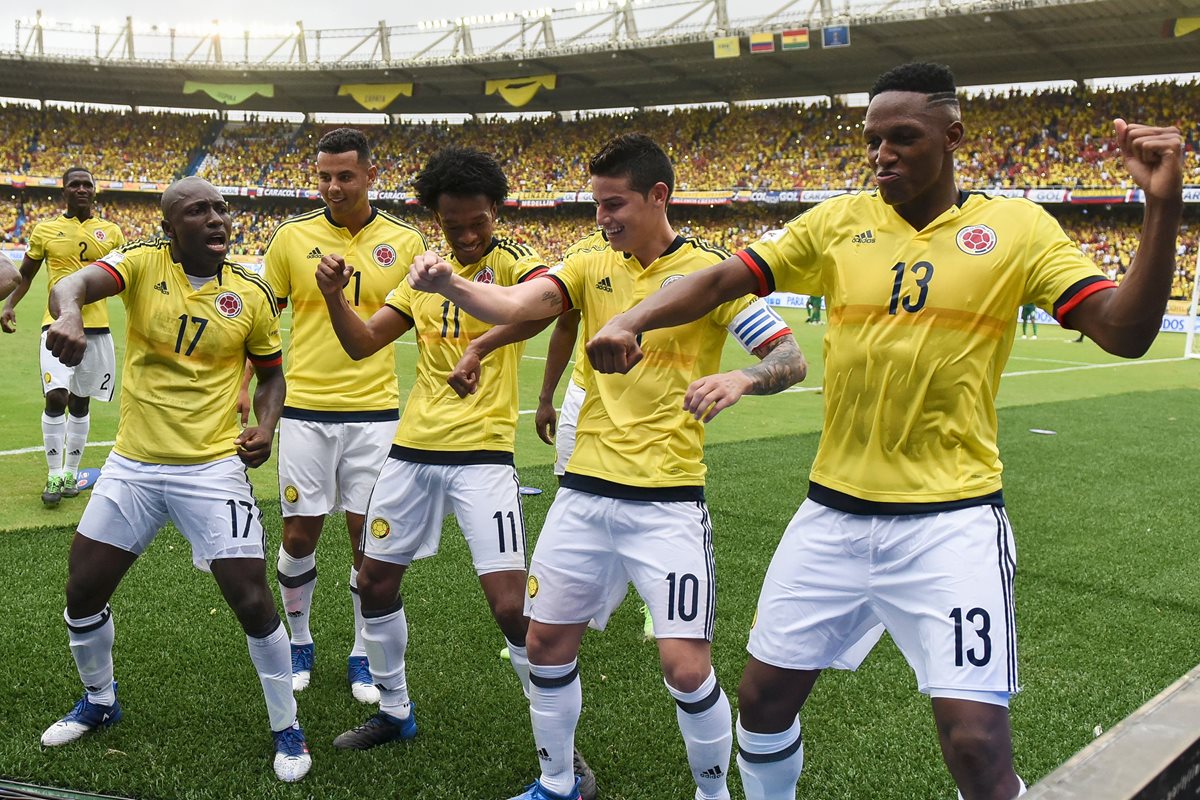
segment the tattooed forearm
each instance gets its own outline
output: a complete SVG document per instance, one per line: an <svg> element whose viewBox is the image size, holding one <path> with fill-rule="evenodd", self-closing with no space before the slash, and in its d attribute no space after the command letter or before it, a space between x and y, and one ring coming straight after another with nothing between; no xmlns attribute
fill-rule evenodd
<svg viewBox="0 0 1200 800"><path fill-rule="evenodd" d="M763 352L755 352L762 359L760 363L742 370L751 380L751 388L745 393L755 395L767 395L777 393L803 380L807 371L807 364L793 336L786 335L769 343L762 348Z"/></svg>
<svg viewBox="0 0 1200 800"><path fill-rule="evenodd" d="M552 290L546 290L541 297L542 302L548 305L559 306L561 302L562 295L558 291Z"/></svg>

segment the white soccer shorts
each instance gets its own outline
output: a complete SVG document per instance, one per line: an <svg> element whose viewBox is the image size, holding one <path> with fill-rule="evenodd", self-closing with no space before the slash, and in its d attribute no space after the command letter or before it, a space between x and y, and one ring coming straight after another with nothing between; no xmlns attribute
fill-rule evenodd
<svg viewBox="0 0 1200 800"><path fill-rule="evenodd" d="M58 389L67 389L73 396L94 398L108 403L113 397L116 381L116 359L112 333L86 333L87 346L81 363L73 368L65 365L46 348L47 331L43 331L40 340L40 355L41 379L43 394Z"/></svg>
<svg viewBox="0 0 1200 800"><path fill-rule="evenodd" d="M979 506L935 514L911 516L861 516L835 511L806 498L790 523L771 561L762 588L747 650L758 660L786 669L856 668L866 656L882 622L916 674L919 691L939 695L939 690L1008 693L1019 691L1013 589L1017 557L1008 518L1002 506Z"/></svg>
<svg viewBox="0 0 1200 800"><path fill-rule="evenodd" d="M282 516L322 516L340 510L360 515L365 513L371 490L385 461L398 424L397 420L365 422L322 422L284 418L280 420L278 468Z"/></svg>
<svg viewBox="0 0 1200 800"><path fill-rule="evenodd" d="M711 524L706 504L701 501L656 502L616 499L560 487L549 511L531 559L524 610L531 619L550 624L572 624L589 621L600 630L625 597L630 581L650 610L656 638L712 639L715 616L715 580Z"/></svg>
<svg viewBox="0 0 1200 800"><path fill-rule="evenodd" d="M168 465L143 463L110 452L78 526L79 533L90 539L139 555L149 546L167 520L172 521L191 545L193 563L206 572L211 561L228 558L264 558L264 533L260 511L255 501L244 464L236 456L198 465Z"/></svg>
<svg viewBox="0 0 1200 800"><path fill-rule="evenodd" d="M567 464L574 449L578 419L581 407L586 394L585 390L572 381L568 381L568 385L558 417L555 438L556 460L553 468L554 474L562 477L565 473Z"/></svg>
<svg viewBox="0 0 1200 800"><path fill-rule="evenodd" d="M418 463L389 457L380 472L368 506L362 544L363 554L373 559L407 566L414 560L434 555L439 549L444 517L451 512L455 515L470 550L477 574L525 569L525 530L516 471L513 466L504 464L476 464L454 465Z"/></svg>

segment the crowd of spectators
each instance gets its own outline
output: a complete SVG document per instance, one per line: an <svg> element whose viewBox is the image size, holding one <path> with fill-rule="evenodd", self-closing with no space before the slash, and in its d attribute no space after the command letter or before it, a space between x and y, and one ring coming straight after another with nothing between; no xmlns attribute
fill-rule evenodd
<svg viewBox="0 0 1200 800"><path fill-rule="evenodd" d="M1142 210L1137 206L1116 205L1093 207L1048 206L1051 211L1084 252L1114 280L1122 279L1137 250ZM769 230L780 227L803 207L792 204L773 206L739 204L727 206L678 206L671 208L671 218L678 232L685 236L695 236L731 251L745 247ZM549 260L556 260L567 247L596 228L592 207L575 203L546 209L502 209L498 228L500 232L532 247ZM272 232L281 221L316 207L313 203L284 203L236 198L230 201L233 209L232 253L253 260L260 259ZM97 212L120 226L129 240L159 236L161 216L156 196L109 192L98 197ZM62 202L57 193L27 190L11 193L7 203L0 204L0 231L6 241L19 245L26 243L34 222L62 212ZM1172 295L1179 299L1190 299L1200 240L1200 211L1188 206L1178 243L1178 273ZM442 236L431 214L419 206L386 201L380 205L419 228L434 248L442 248Z"/></svg>
<svg viewBox="0 0 1200 800"><path fill-rule="evenodd" d="M405 191L427 156L449 143L470 144L492 153L505 165L514 192L568 192L586 188L586 159L605 141L621 131L640 130L663 142L676 164L678 188L686 190L864 188L872 179L863 159L862 124L864 109L827 102L805 105L713 107L510 120L480 119L463 124L431 123L364 126L380 164L379 188ZM72 164L90 165L99 179L167 181L192 171L219 185L307 188L315 186L315 143L332 125L261 121L223 122L215 117L0 106L0 172L55 177ZM963 187L1086 187L1133 188L1114 148L1113 117L1178 125L1185 135L1187 182L1200 183L1199 133L1190 115L1199 85L1159 83L1122 90L1062 89L1028 93L1010 92L961 97L968 137L956 156Z"/></svg>

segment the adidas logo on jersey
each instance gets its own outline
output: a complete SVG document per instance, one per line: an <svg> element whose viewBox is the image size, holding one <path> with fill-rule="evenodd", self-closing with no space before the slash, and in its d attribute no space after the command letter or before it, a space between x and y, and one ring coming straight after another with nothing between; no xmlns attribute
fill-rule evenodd
<svg viewBox="0 0 1200 800"><path fill-rule="evenodd" d="M708 779L720 779L724 774L720 765L716 765L705 770L701 773L701 777Z"/></svg>
<svg viewBox="0 0 1200 800"><path fill-rule="evenodd" d="M169 295L169 291L167 285L165 281L162 281L154 286L154 289L165 295Z"/></svg>
<svg viewBox="0 0 1200 800"><path fill-rule="evenodd" d="M862 244L875 243L876 240L873 231L869 229L851 237L854 244Z"/></svg>
<svg viewBox="0 0 1200 800"><path fill-rule="evenodd" d="M546 748L539 748L537 752L539 759L546 761L552 761L552 759Z"/></svg>
<svg viewBox="0 0 1200 800"><path fill-rule="evenodd" d="M613 290L610 276L606 276L595 284L595 288L612 294Z"/></svg>
<svg viewBox="0 0 1200 800"><path fill-rule="evenodd" d="M320 259L323 255L319 248L320 247L315 247L308 253L307 258L310 259Z"/></svg>

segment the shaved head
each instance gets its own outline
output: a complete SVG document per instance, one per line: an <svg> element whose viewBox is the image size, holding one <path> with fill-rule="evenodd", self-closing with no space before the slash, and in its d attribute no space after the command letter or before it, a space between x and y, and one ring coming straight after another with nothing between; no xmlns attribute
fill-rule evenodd
<svg viewBox="0 0 1200 800"><path fill-rule="evenodd" d="M216 190L207 180L194 176L188 176L173 183L162 193L160 206L163 217L169 217L171 208L184 198L189 198L207 193L217 194Z"/></svg>

